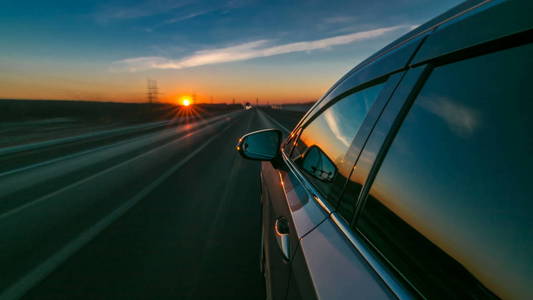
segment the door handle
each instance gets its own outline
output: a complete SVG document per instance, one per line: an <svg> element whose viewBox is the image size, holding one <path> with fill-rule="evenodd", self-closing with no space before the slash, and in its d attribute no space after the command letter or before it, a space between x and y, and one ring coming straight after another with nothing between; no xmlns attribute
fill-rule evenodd
<svg viewBox="0 0 533 300"><path fill-rule="evenodd" d="M277 243L283 255L286 260L289 260L290 256L290 246L289 231L289 227L288 220L283 217L279 217L281 218L276 219L274 226L274 231Z"/></svg>

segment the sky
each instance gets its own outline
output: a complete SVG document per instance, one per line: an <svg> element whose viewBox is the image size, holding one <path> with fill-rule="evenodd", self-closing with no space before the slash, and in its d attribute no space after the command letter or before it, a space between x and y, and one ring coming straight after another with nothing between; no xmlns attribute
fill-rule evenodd
<svg viewBox="0 0 533 300"><path fill-rule="evenodd" d="M173 0L47 1L3 0L0 14L0 99L41 99L146 102L147 79L156 80L160 92L159 101L174 102L184 96L195 96L195 102L255 102L257 97L261 103L282 103L315 101L343 75L363 60L405 33L463 1L455 0L425 0L319 1L315 0L299 1L276 0L266 1L241 0L213 1Z"/></svg>

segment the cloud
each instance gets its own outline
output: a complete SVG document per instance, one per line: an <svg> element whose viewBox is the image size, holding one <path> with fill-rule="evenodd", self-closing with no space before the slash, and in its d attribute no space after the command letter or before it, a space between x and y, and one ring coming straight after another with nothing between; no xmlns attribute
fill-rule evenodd
<svg viewBox="0 0 533 300"><path fill-rule="evenodd" d="M192 19L208 14L217 10L218 9L208 9L210 10L206 10L194 12L186 14L181 14L165 20L151 27L144 28L145 33L146 32L152 32L158 28L164 26L181 22Z"/></svg>
<svg viewBox="0 0 533 300"><path fill-rule="evenodd" d="M146 1L133 5L124 7L122 6L103 6L94 16L99 23L107 23L111 21L135 19L139 18L152 16L167 13L175 9L181 8L189 4L191 0L155 0L151 1Z"/></svg>
<svg viewBox="0 0 533 300"><path fill-rule="evenodd" d="M168 19L164 21L164 24L171 24L187 20L195 18L209 13L215 11L212 9L208 9L210 10L205 10L191 13L184 15L178 16Z"/></svg>
<svg viewBox="0 0 533 300"><path fill-rule="evenodd" d="M336 25L346 23L353 23L356 19L355 17L351 16L338 16L334 17L330 17L323 19L323 23L328 24L332 24Z"/></svg>
<svg viewBox="0 0 533 300"><path fill-rule="evenodd" d="M426 110L440 117L448 126L451 130L461 137L470 137L476 129L480 126L481 119L478 112L459 103L454 102L445 97L423 97L420 101L420 106Z"/></svg>
<svg viewBox="0 0 533 300"><path fill-rule="evenodd" d="M342 126L339 126L338 122L339 124L338 116L335 116L335 115L332 110L327 110L324 112L324 116L326 123L327 123L329 128L337 139L346 147L349 147L351 143L351 137L346 135L346 133L342 130Z"/></svg>
<svg viewBox="0 0 533 300"><path fill-rule="evenodd" d="M317 40L291 43L274 46L269 46L270 40L260 40L229 47L209 50L204 50L196 51L193 55L179 59L171 59L163 57L144 57L130 58L114 62L111 66L111 71L128 71L132 72L153 69L183 69L206 65L223 63L247 60L255 58L264 57L297 52L310 51L329 48L333 46L343 45L365 40L378 37L390 32L401 29L405 29L410 26L394 26L348 34Z"/></svg>
<svg viewBox="0 0 533 300"><path fill-rule="evenodd" d="M167 24L171 24L187 20L213 12L222 10L227 11L246 5L246 2L240 1L229 1L225 2L209 1L181 0L143 0L138 3L127 6L106 5L101 7L93 16L98 23L105 24L116 21L122 21L142 18L146 17L159 16L167 18L156 27ZM150 31L154 28L150 28L146 31Z"/></svg>

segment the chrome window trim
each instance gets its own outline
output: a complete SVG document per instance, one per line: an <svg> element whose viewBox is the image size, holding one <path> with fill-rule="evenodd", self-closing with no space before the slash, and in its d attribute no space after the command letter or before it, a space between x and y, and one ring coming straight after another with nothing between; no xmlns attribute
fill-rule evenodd
<svg viewBox="0 0 533 300"><path fill-rule="evenodd" d="M282 150L282 156L286 164L289 168L292 173L296 175L301 184L306 188L307 192L311 194L311 198L313 198L325 212L329 215L334 211L330 204L323 200L323 196L319 193L298 169L296 165L288 158L284 150Z"/></svg>
<svg viewBox="0 0 533 300"><path fill-rule="evenodd" d="M289 171L293 173L310 194L315 201L324 211L333 222L339 230L366 262L393 294L399 299L416 299L417 297L401 283L380 258L366 245L364 243L363 239L353 232L350 227L343 218L338 216L334 209L329 203L323 200L323 196L317 191L298 169L296 165L288 158L283 148L281 152L285 164L289 167Z"/></svg>
<svg viewBox="0 0 533 300"><path fill-rule="evenodd" d="M338 213L335 212L330 215L333 222L357 251L382 280L393 294L399 299L416 299L417 297L408 289L397 278L389 269L390 269L382 259L367 246L362 238L352 231L350 227L343 218L337 215Z"/></svg>

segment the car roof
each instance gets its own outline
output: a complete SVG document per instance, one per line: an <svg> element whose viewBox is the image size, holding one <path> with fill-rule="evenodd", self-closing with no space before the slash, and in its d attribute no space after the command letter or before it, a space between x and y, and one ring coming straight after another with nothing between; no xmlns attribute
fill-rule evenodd
<svg viewBox="0 0 533 300"><path fill-rule="evenodd" d="M328 90L307 112L302 118L295 128L297 128L307 120L309 116L315 113L315 109L324 106L325 102L331 102L327 99L335 88L354 73L387 54L393 53L402 46L415 39L433 30L437 27L458 17L482 5L491 1L492 0L468 0L452 8L440 15L430 20L407 33L386 46L369 57L354 67L343 76L332 86Z"/></svg>
<svg viewBox="0 0 533 300"><path fill-rule="evenodd" d="M344 89L341 85L349 84L349 79L373 64L388 60L385 69L379 70L380 74L372 74L370 81L387 73L397 71L410 65L419 65L429 60L458 50L520 32L524 32L533 28L533 20L528 13L533 7L533 0L468 0L454 7L410 31L375 53L354 67L337 81L308 111L297 125L298 127L307 122L311 116L320 111L339 95L338 90L342 93ZM408 59L409 53L416 53L415 57ZM423 44L420 51L416 50L419 44ZM445 48L440 44L446 39ZM406 47L411 49L404 51Z"/></svg>
<svg viewBox="0 0 533 300"><path fill-rule="evenodd" d="M472 0L470 1L466 1L454 7L410 31L375 53L357 65L354 69L349 72L349 74L365 66L379 58L394 51L410 41L434 29L439 26L449 22L493 0Z"/></svg>

